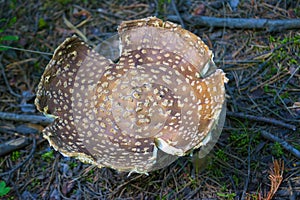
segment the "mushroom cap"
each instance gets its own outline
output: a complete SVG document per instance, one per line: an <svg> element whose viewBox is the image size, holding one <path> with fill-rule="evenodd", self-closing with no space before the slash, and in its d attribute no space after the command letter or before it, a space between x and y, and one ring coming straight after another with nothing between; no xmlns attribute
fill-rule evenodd
<svg viewBox="0 0 300 200"><path fill-rule="evenodd" d="M225 93L224 84L227 80L222 70L215 67L212 58L212 53L199 37L171 22L165 22L154 17L124 22L118 28L120 40L120 57L118 62L114 63L96 52L75 36L66 39L55 51L53 57L47 66L39 84L35 103L39 111L54 117L55 121L43 130L43 135L53 147L64 155L78 158L82 161L102 167L109 167L121 171L144 173L165 167L181 156L185 155L193 150L202 146L206 147L202 154L207 154L219 137L224 119L225 107Z"/></svg>

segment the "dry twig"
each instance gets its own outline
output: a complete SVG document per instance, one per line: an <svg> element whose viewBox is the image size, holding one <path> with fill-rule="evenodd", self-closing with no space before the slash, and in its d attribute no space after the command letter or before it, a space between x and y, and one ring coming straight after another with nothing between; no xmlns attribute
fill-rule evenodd
<svg viewBox="0 0 300 200"><path fill-rule="evenodd" d="M87 42L88 40L86 36L75 26L67 19L65 15L63 15L63 20L66 25L67 26L78 34L84 42Z"/></svg>
<svg viewBox="0 0 300 200"><path fill-rule="evenodd" d="M278 120L270 118L255 116L242 113L238 113L227 111L226 115L228 116L242 118L250 120L252 120L256 121L269 123L277 126L281 126L292 130L294 131L296 130L296 126L288 124Z"/></svg>
<svg viewBox="0 0 300 200"><path fill-rule="evenodd" d="M37 123L46 125L51 123L55 120L53 118L45 117L46 116L35 115L19 114L3 112L0 112L0 119L5 120L9 120L25 122Z"/></svg>
<svg viewBox="0 0 300 200"><path fill-rule="evenodd" d="M185 28L185 27L184 23L179 13L174 0L171 0L171 5L173 9L176 14L176 16L177 16L181 26L183 27L181 28Z"/></svg>
<svg viewBox="0 0 300 200"><path fill-rule="evenodd" d="M300 19L284 19L280 20L280 19L276 20L266 19L258 19L236 18L219 18L215 17L199 16L190 16L188 17L184 17L183 19L188 22L192 23L194 25L206 26L211 27L219 27L223 28L225 27L233 29L264 29L269 32L277 32L289 29L299 29L300 27ZM169 15L171 16L168 16L168 20L175 21L179 21L178 17L173 15Z"/></svg>
<svg viewBox="0 0 300 200"><path fill-rule="evenodd" d="M11 88L6 76L4 67L2 65L0 61L0 67L4 82L5 82L6 86L8 89L10 94L16 97L21 98L21 95L18 94L13 91L12 88ZM2 60L2 54L0 57L0 60Z"/></svg>
<svg viewBox="0 0 300 200"><path fill-rule="evenodd" d="M242 198L240 199L245 199L246 195L246 192L248 188L250 178L251 174L251 149L250 151L251 144L251 140L248 146L248 150L247 153L248 151L247 166L247 178L246 178L242 194Z"/></svg>
<svg viewBox="0 0 300 200"><path fill-rule="evenodd" d="M266 131L262 131L261 133L264 138L265 136L265 138L281 144L283 148L287 150L297 157L299 160L300 158L300 152L299 150L295 148L287 142L280 138Z"/></svg>

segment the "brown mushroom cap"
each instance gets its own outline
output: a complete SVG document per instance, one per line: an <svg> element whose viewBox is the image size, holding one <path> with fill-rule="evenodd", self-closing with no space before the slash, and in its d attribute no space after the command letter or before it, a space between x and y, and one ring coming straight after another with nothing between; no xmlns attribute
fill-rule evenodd
<svg viewBox="0 0 300 200"><path fill-rule="evenodd" d="M194 149L204 145L208 142L212 131L216 129L225 100L225 93L224 84L227 80L222 70L216 68L212 60L212 53L200 38L170 22L164 22L154 17L124 22L118 28L121 44L121 55L117 64L97 53L75 36L67 39L55 50L52 60L47 66L39 84L35 103L39 111L55 116L55 122L46 128L43 132L51 146L65 155L74 157L101 167L109 167L122 171L144 173L167 166L177 158L186 154Z"/></svg>

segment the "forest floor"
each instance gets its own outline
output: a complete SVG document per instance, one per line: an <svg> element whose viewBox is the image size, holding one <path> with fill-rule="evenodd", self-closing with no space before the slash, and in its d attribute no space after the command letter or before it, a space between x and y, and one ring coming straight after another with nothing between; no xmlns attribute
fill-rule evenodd
<svg viewBox="0 0 300 200"><path fill-rule="evenodd" d="M281 26L256 28L238 25L233 27L231 18L293 20L300 19L300 0L291 0L279 1L275 0L261 1L250 0L240 1L226 1L222 0L206 1L197 0L189 1L171 1L167 0L145 1L128 0L84 1L59 0L51 1L15 1L0 1L0 44L14 48L4 48L0 46L0 112L10 113L16 116L22 114L41 115L34 106L34 95L41 76L56 47L69 36L80 33L87 38L88 43L93 47L117 33L117 27L122 21L154 16L177 23L181 22L184 28L199 36L215 54L214 59L218 67L224 70L229 81L226 85L227 115L223 131L218 142L210 154L202 161L196 160L188 156L182 157L166 168L149 173L149 175L120 173L112 169L104 168L100 169L71 158L66 158L52 149L40 133L46 125L41 123L26 122L15 119L5 120L0 118L0 145L20 138L24 139L24 146L0 157L0 199L168 199L272 199L288 199L293 200L300 199L300 107L300 31L296 29L280 29ZM227 19L228 23L223 26L207 26L196 20L202 16ZM233 2L240 3L236 7Z"/></svg>

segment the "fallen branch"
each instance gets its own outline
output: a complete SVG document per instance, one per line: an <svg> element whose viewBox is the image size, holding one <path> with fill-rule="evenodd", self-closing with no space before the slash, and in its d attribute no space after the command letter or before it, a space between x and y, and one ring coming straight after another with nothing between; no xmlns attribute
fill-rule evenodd
<svg viewBox="0 0 300 200"><path fill-rule="evenodd" d="M238 113L227 111L226 115L228 116L242 118L250 120L262 122L269 123L275 125L284 127L290 129L294 131L296 130L296 126L288 124L278 120L270 118L262 117L251 115L246 114L242 113Z"/></svg>
<svg viewBox="0 0 300 200"><path fill-rule="evenodd" d="M262 131L261 133L263 137L272 141L280 143L284 149L288 150L290 152L299 159L300 159L300 152L299 150L295 148L287 142L284 140L266 131Z"/></svg>
<svg viewBox="0 0 300 200"><path fill-rule="evenodd" d="M300 27L300 19L281 19L275 20L269 19L239 18L222 18L202 16L191 16L189 17L183 17L183 20L193 24L194 25L206 26L211 27L219 27L224 28L224 27L232 29L264 29L268 31L269 32L278 32L289 29L299 29ZM168 20L174 21L178 22L179 20L177 16L173 15L169 16L168 15Z"/></svg>
<svg viewBox="0 0 300 200"><path fill-rule="evenodd" d="M44 124L46 125L51 123L55 120L53 119L48 117L37 115L18 114L13 113L1 112L0 112L0 119L5 120L19 121L23 122L27 122L43 124Z"/></svg>

